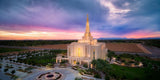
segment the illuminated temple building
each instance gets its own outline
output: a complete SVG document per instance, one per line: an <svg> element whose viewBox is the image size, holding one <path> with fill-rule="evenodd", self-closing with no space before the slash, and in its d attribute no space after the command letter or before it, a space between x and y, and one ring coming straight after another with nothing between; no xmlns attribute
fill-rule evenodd
<svg viewBox="0 0 160 80"><path fill-rule="evenodd" d="M78 63L80 64L87 63L89 67L90 62L94 59L106 59L107 50L105 45L106 44L101 42L97 42L97 40L92 37L90 32L89 21L88 16L87 14L86 30L84 36L83 35L82 39L78 40L78 42L73 42L69 45L67 47L67 59L68 59L70 64L72 65L76 65Z"/></svg>

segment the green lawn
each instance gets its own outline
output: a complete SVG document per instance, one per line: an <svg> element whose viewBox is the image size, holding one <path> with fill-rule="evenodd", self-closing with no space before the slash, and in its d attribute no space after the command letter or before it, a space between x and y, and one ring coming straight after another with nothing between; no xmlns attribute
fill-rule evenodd
<svg viewBox="0 0 160 80"><path fill-rule="evenodd" d="M23 60L24 59L21 60L20 58L19 62L24 62L22 63L28 64L40 66L43 65L44 66L48 64L49 63L55 63L56 61L56 59L54 59L54 55L46 55L42 56L34 56L30 58L27 58Z"/></svg>
<svg viewBox="0 0 160 80"><path fill-rule="evenodd" d="M123 77L125 80L125 78L131 80L160 80L159 76L160 72L159 72L152 70L151 70L147 68L139 68L127 67L116 65L111 65L113 70L109 73L112 74L116 75L116 77Z"/></svg>
<svg viewBox="0 0 160 80"><path fill-rule="evenodd" d="M25 49L21 49L11 48L0 48L0 53L10 52L19 51L23 51Z"/></svg>
<svg viewBox="0 0 160 80"><path fill-rule="evenodd" d="M106 74L115 79L120 79L135 80L160 80L160 76L159 78L160 72L160 61L155 61L147 57L143 57L138 55L125 54L124 52L124 54L116 55L113 51L109 51L108 56L108 57L112 58L110 57L116 57L119 61L123 62L122 61L130 64L132 60L133 61L135 62L133 63L137 63L142 62L143 63L143 67L142 68L134 67L129 67L125 66L115 65L114 64L110 65L111 67L111 69L107 69L110 71L107 73ZM108 70L104 71L107 72L107 71Z"/></svg>
<svg viewBox="0 0 160 80"><path fill-rule="evenodd" d="M40 51L35 52L37 51L34 52L34 51L30 53L23 53L18 55L28 55L26 57L28 58L24 59L18 58L18 62L24 63L27 64L41 66L45 66L49 63L53 64L54 63L56 62L56 58L57 54L66 54L67 52L67 50L48 50L50 51L47 50L42 51L44 50ZM35 55L35 53L36 53L39 52L41 53ZM47 51L47 53L42 53L45 52L46 52Z"/></svg>

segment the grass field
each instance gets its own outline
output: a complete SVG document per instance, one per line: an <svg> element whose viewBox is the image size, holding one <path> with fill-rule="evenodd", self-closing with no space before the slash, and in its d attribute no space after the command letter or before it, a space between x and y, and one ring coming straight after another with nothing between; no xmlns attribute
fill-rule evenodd
<svg viewBox="0 0 160 80"><path fill-rule="evenodd" d="M160 72L152 70L151 70L148 68L139 68L127 67L116 65L110 65L113 67L111 68L115 70L111 71L110 75L111 74L112 75L113 74L117 76L117 77L120 76L124 78L124 79L135 80L160 80L159 76Z"/></svg>
<svg viewBox="0 0 160 80"><path fill-rule="evenodd" d="M0 48L0 53L10 52L19 51L23 51L25 49L21 49L11 48Z"/></svg>
<svg viewBox="0 0 160 80"><path fill-rule="evenodd" d="M19 62L31 65L44 66L45 66L49 63L53 64L54 63L56 62L56 58L57 54L65 54L66 56L67 50L48 50L50 51L46 50L41 50L43 51L35 51L27 53L28 52L24 53L18 55L22 55L20 56L24 55L22 56L27 55L25 59L22 58L24 57L18 58L18 62Z"/></svg>

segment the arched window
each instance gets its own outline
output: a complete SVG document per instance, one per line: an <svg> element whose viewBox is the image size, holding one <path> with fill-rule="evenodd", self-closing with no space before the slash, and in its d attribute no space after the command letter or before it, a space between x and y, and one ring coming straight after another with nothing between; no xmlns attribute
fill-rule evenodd
<svg viewBox="0 0 160 80"><path fill-rule="evenodd" d="M87 46L85 46L85 56L86 58L88 54L87 51ZM88 55L88 57L89 57L89 56Z"/></svg>

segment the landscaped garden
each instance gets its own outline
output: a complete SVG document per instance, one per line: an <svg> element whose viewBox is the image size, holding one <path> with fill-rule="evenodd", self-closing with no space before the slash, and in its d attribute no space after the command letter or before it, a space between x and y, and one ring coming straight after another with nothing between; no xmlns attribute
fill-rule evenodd
<svg viewBox="0 0 160 80"><path fill-rule="evenodd" d="M56 55L59 54L65 54L66 52L66 50L45 50L41 51L36 51L25 53L20 53L19 56L23 56L18 58L18 62L19 62L31 65L44 66L48 65L49 67L52 63L53 65L56 61Z"/></svg>
<svg viewBox="0 0 160 80"><path fill-rule="evenodd" d="M160 78L159 77L160 71L151 70L148 68L141 68L129 67L121 66L113 64L111 66L112 68L109 72L109 77L111 77L117 79L122 79L137 80L159 80Z"/></svg>
<svg viewBox="0 0 160 80"><path fill-rule="evenodd" d="M104 74L106 80L114 79L125 80L150 80L148 79L156 80L160 80L159 76L160 72L160 61L156 61L151 59L147 57L142 57L136 54L137 55L125 54L120 54L118 55L113 52L114 51L109 51L108 55L106 55L110 58L109 62L108 60L103 60L99 59L97 60L93 60L91 63L93 64L93 68L87 68L88 66L87 64L81 65L80 66L78 62L77 65L79 66L74 66L75 69L81 74L85 76L89 76L97 78L102 78L102 74ZM2 68L3 65L3 67L2 71L7 75L13 77L11 78L15 78L19 77L15 75L16 72L20 72L27 73L27 74L32 73L32 68L33 70L34 66L41 66L54 67L54 63L56 62L56 57L59 53L60 54L66 55L67 51L65 50L42 50L38 51L35 51L21 52L17 55L3 56L1 56L0 60L5 60L9 62L9 63L5 64L6 65L0 64L0 68ZM7 64L12 63L20 64L25 66L28 65L27 67L22 68L20 67L17 68L13 65L9 65ZM59 67L65 67L68 62L67 60L62 60L59 65L61 66ZM119 64L125 63L123 64L125 65L110 64L110 62L114 57L116 62ZM144 65L140 67L134 66L136 67L129 66L132 64L139 65L137 64L141 63ZM29 66L32 66L33 67L29 67ZM76 79L78 80L78 78Z"/></svg>
<svg viewBox="0 0 160 80"><path fill-rule="evenodd" d="M22 51L26 49L22 49L12 48L2 48L1 46L0 51L0 53L11 52L18 51Z"/></svg>
<svg viewBox="0 0 160 80"><path fill-rule="evenodd" d="M97 70L89 68L86 68L79 65L75 66L72 66L72 69L77 70L78 70L80 74L86 76L91 77L100 78L101 79L102 78L100 74Z"/></svg>
<svg viewBox="0 0 160 80"><path fill-rule="evenodd" d="M130 66L132 64L138 65L140 63L144 64L143 65L143 67L147 67L151 68L152 67L156 67L160 66L160 61L156 61L151 59L152 58L147 57L143 56L145 57L140 56L137 54L133 55L124 53L125 54L120 54L118 55L113 52L114 51L109 51L107 56L111 59L114 57L115 59L116 57L116 61L120 63L124 63L126 66Z"/></svg>
<svg viewBox="0 0 160 80"><path fill-rule="evenodd" d="M123 54L117 55L113 53L115 52L109 52L108 57L110 58L114 57L121 62L125 62L125 65L128 65L126 66L123 66L115 64L110 64L108 61L99 59L97 60L93 60L92 62L93 66L96 71L101 72L105 74L105 79L108 80L112 79L121 80L160 80L159 73L160 75L160 61L155 61L150 59L150 58L138 56L139 55ZM132 67L128 66L131 62L129 61L133 61L132 63L142 62L143 66L144 67Z"/></svg>
<svg viewBox="0 0 160 80"><path fill-rule="evenodd" d="M60 44L68 44L77 40L0 40L0 44L2 45L13 46L32 46L43 45L47 45Z"/></svg>
<svg viewBox="0 0 160 80"><path fill-rule="evenodd" d="M20 77L22 77L33 72L32 70L34 70L40 67L37 66L40 66L44 68L47 67L54 67L54 63L56 62L56 58L57 54L61 54L66 56L66 52L68 51L64 50L40 50L38 51L31 51L19 52L19 54L6 56L4 55L5 56L0 56L0 60L2 63L1 65L0 63L0 68L2 72L5 72L3 73L13 79L16 79L20 76L17 76L17 74L21 73L25 74ZM61 63L62 65L66 63L66 61L62 61Z"/></svg>

